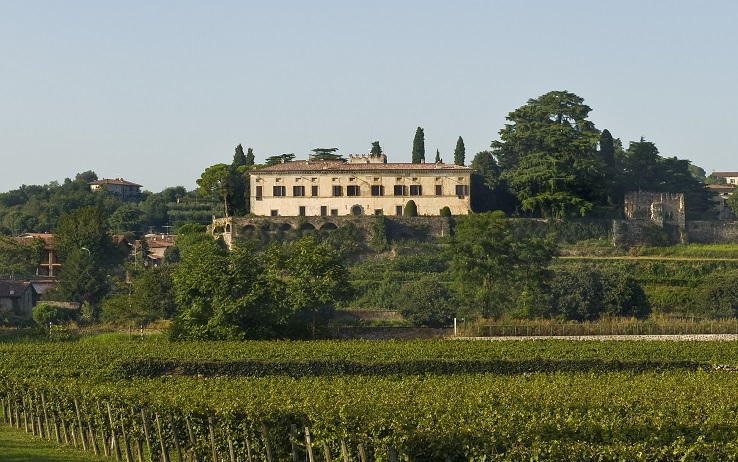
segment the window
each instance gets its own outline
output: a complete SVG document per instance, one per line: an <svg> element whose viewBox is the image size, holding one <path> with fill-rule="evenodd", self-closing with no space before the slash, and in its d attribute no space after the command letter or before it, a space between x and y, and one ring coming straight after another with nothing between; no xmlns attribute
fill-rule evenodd
<svg viewBox="0 0 738 462"><path fill-rule="evenodd" d="M282 178L277 178L276 177L275 182L281 182L282 180Z"/></svg>
<svg viewBox="0 0 738 462"><path fill-rule="evenodd" d="M311 177L311 182L316 182L317 180L317 178L313 177L312 179Z"/></svg>
<svg viewBox="0 0 738 462"><path fill-rule="evenodd" d="M263 197L263 186L256 186L255 191L255 197L257 201L261 201Z"/></svg>
<svg viewBox="0 0 738 462"><path fill-rule="evenodd" d="M403 212L403 207L401 205L397 205L399 206L396 206L396 215L398 216L402 216Z"/></svg>
<svg viewBox="0 0 738 462"><path fill-rule="evenodd" d="M305 187L303 186L293 186L293 196L298 197L306 196L305 195Z"/></svg>
<svg viewBox="0 0 738 462"><path fill-rule="evenodd" d="M296 177L295 180L295 182L299 182L301 181L301 177Z"/></svg>
<svg viewBox="0 0 738 462"><path fill-rule="evenodd" d="M394 188L394 196L406 196L407 194L407 186L403 185L395 185Z"/></svg>
<svg viewBox="0 0 738 462"><path fill-rule="evenodd" d="M383 215L383 210L381 209L375 209L374 211L374 215L380 216Z"/></svg>
<svg viewBox="0 0 738 462"><path fill-rule="evenodd" d="M410 188L410 196L418 196L422 195L422 189L421 185L411 185Z"/></svg>
<svg viewBox="0 0 738 462"><path fill-rule="evenodd" d="M351 177L350 176L349 181L352 182L356 181L356 178L355 177Z"/></svg>
<svg viewBox="0 0 738 462"><path fill-rule="evenodd" d="M299 216L305 216L306 214L306 210L305 206L299 206Z"/></svg>
<svg viewBox="0 0 738 462"><path fill-rule="evenodd" d="M285 186L273 186L273 196L276 197L282 197L286 196L286 190Z"/></svg>
<svg viewBox="0 0 738 462"><path fill-rule="evenodd" d="M320 215L323 216L327 216L327 206L321 206L320 211Z"/></svg>
<svg viewBox="0 0 738 462"><path fill-rule="evenodd" d="M314 196L318 196L318 186L311 186L311 196L316 197Z"/></svg>
<svg viewBox="0 0 738 462"><path fill-rule="evenodd" d="M375 181L375 182L380 180L380 178L378 177L373 177L373 181Z"/></svg>
<svg viewBox="0 0 738 462"><path fill-rule="evenodd" d="M359 196L360 194L360 187L357 185L350 185L348 186L347 187L347 196Z"/></svg>
<svg viewBox="0 0 738 462"><path fill-rule="evenodd" d="M396 181L400 182L403 181L403 177L396 177Z"/></svg>
<svg viewBox="0 0 738 462"><path fill-rule="evenodd" d="M442 185L438 184L439 185L435 185L435 192L436 196L441 196L442 194Z"/></svg>
<svg viewBox="0 0 738 462"><path fill-rule="evenodd" d="M469 193L469 186L467 185L456 185L456 195L461 198L468 195Z"/></svg>
<svg viewBox="0 0 738 462"><path fill-rule="evenodd" d="M270 213L270 215L274 217L278 216L278 210L271 210Z"/></svg>
<svg viewBox="0 0 738 462"><path fill-rule="evenodd" d="M336 209L331 209L330 212L331 216L337 216L338 214L338 210Z"/></svg>
<svg viewBox="0 0 738 462"><path fill-rule="evenodd" d="M338 197L343 195L343 190L342 186L333 186L332 189L332 194L334 197Z"/></svg>
<svg viewBox="0 0 738 462"><path fill-rule="evenodd" d="M382 196L384 195L384 191L383 186L379 185L372 185L371 188L371 195L374 196Z"/></svg>

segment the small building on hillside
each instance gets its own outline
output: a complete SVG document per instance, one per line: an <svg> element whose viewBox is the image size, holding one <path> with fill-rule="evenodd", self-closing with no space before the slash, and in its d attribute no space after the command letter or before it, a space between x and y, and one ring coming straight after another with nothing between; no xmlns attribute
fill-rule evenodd
<svg viewBox="0 0 738 462"><path fill-rule="evenodd" d="M17 316L27 318L31 318L33 313L33 308L37 301L37 294L32 283L28 282L11 280L0 281L0 314Z"/></svg>
<svg viewBox="0 0 738 462"><path fill-rule="evenodd" d="M250 174L251 182L250 201L251 213L260 216L327 216L402 215L409 201L415 202L418 215L439 216L442 208L449 207L452 215L467 215L470 211L470 181L472 169L468 167L442 163L388 163L385 155L363 155L350 155L348 162L337 160L303 160L286 162L254 170Z"/></svg>
<svg viewBox="0 0 738 462"><path fill-rule="evenodd" d="M105 190L109 193L117 196L125 200L135 200L139 198L141 193L141 185L127 181L121 178L116 178L114 179L106 179L96 180L88 183L92 191Z"/></svg>
<svg viewBox="0 0 738 462"><path fill-rule="evenodd" d="M727 204L728 199L732 193L733 194L736 189L736 184L717 185L715 184L706 185L706 189L710 191L714 209L717 213L717 220L735 220L736 216Z"/></svg>
<svg viewBox="0 0 738 462"><path fill-rule="evenodd" d="M16 241L30 245L33 239L41 239L44 243L44 250L45 256L41 260L36 271L36 276L45 277L43 276L56 277L61 266L55 249L53 245L53 234L49 233L24 233L17 237L16 236Z"/></svg>
<svg viewBox="0 0 738 462"><path fill-rule="evenodd" d="M719 179L724 179L727 185L738 185L738 172L712 172L709 176Z"/></svg>
<svg viewBox="0 0 738 462"><path fill-rule="evenodd" d="M153 267L160 266L164 260L166 250L174 246L175 240L175 236L170 234L148 234L144 237L148 251L146 257L145 255L144 264L147 267ZM135 256L142 251L143 244L141 240L136 240L132 245L132 254Z"/></svg>

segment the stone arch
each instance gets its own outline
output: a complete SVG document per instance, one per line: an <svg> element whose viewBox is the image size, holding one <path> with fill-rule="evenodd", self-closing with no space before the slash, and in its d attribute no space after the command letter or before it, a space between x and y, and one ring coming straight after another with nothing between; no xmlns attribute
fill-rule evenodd
<svg viewBox="0 0 738 462"><path fill-rule="evenodd" d="M364 215L364 209L360 204L356 204L352 206L350 211L352 216L359 216Z"/></svg>
<svg viewBox="0 0 738 462"><path fill-rule="evenodd" d="M281 223L276 225L280 231L288 231L293 229L291 225L288 223Z"/></svg>
<svg viewBox="0 0 738 462"><path fill-rule="evenodd" d="M316 229L314 225L308 222L304 222L306 223L302 223L299 228L301 230L314 230Z"/></svg>
<svg viewBox="0 0 738 462"><path fill-rule="evenodd" d="M335 224L330 222L327 222L320 226L320 230L334 230L338 228L339 227Z"/></svg>
<svg viewBox="0 0 738 462"><path fill-rule="evenodd" d="M225 231L226 233L230 233L231 231L231 224L229 223L228 222L225 226Z"/></svg>
<svg viewBox="0 0 738 462"><path fill-rule="evenodd" d="M241 228L241 233L251 232L256 230L256 226L255 226L252 224L247 224Z"/></svg>

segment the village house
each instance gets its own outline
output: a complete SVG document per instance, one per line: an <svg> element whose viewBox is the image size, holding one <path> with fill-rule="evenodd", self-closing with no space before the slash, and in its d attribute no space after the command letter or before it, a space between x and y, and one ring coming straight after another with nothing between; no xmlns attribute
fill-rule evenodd
<svg viewBox="0 0 738 462"><path fill-rule="evenodd" d="M727 203L729 197L736 189L737 184L728 184L722 185L710 184L705 187L710 191L713 202L713 207L717 213L717 220L735 220L736 216L729 207Z"/></svg>
<svg viewBox="0 0 738 462"><path fill-rule="evenodd" d="M43 277L56 277L61 266L56 251L53 246L53 234L49 233L25 233L15 238L19 243L30 244L35 239L40 239L44 241L44 248L45 256L41 259L36 271L36 276Z"/></svg>
<svg viewBox="0 0 738 462"><path fill-rule="evenodd" d="M108 179L96 180L88 183L92 191L104 190L125 200L139 199L141 193L140 189L142 185L126 181L121 178L116 178L114 179Z"/></svg>
<svg viewBox="0 0 738 462"><path fill-rule="evenodd" d="M37 294L32 283L12 280L0 281L0 315L7 314L27 318L32 318L33 310L37 300Z"/></svg>
<svg viewBox="0 0 738 462"><path fill-rule="evenodd" d="M348 162L337 160L304 160L285 162L251 171L251 213L260 216L321 216L402 215L409 201L414 201L418 215L438 216L442 208L448 207L453 215L467 215L470 211L470 180L472 169L468 167L442 163L387 163L387 156L382 155L350 155Z"/></svg>
<svg viewBox="0 0 738 462"><path fill-rule="evenodd" d="M738 172L713 172L709 175L712 177L725 180L725 184L730 185L738 185Z"/></svg>

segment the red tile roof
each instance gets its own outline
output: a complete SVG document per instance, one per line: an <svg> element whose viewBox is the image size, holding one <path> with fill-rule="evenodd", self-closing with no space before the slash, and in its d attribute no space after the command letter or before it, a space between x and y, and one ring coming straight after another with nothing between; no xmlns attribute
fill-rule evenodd
<svg viewBox="0 0 738 462"><path fill-rule="evenodd" d="M251 171L254 173L281 173L328 172L332 171L339 172L374 172L407 171L429 172L438 171L452 171L467 172L472 171L470 167L456 165L443 163L423 163L419 164L413 163L347 163L340 161L327 161L301 160L299 161L293 161L277 164Z"/></svg>
<svg viewBox="0 0 738 462"><path fill-rule="evenodd" d="M738 172L713 172L708 176L712 176L717 178L728 177L738 177Z"/></svg>

